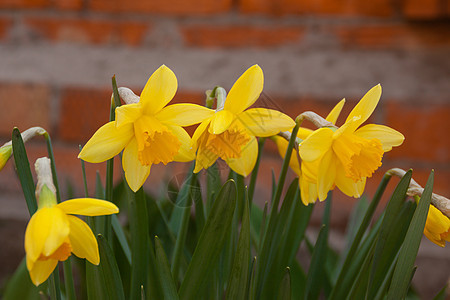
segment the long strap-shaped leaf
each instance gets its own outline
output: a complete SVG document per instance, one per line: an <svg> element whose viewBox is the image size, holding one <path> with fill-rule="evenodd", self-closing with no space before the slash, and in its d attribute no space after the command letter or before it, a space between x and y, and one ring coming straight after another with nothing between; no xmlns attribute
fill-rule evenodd
<svg viewBox="0 0 450 300"><path fill-rule="evenodd" d="M217 264L227 236L232 220L236 202L236 187L233 180L230 180L225 183L220 192L212 207L203 230L201 234L192 258L187 270L183 281L179 290L180 299L195 299L202 287L208 280L212 271Z"/></svg>
<svg viewBox="0 0 450 300"><path fill-rule="evenodd" d="M159 276L163 294L165 300L177 300L179 299L175 283L171 273L169 263L161 242L158 237L155 237L155 245L156 267Z"/></svg>
<svg viewBox="0 0 450 300"><path fill-rule="evenodd" d="M420 243L425 225L431 198L434 179L434 172L432 171L429 177L423 193L412 219L404 240L394 272L387 298L388 300L401 299L405 299L412 277L412 273L414 269L414 264L419 248Z"/></svg>

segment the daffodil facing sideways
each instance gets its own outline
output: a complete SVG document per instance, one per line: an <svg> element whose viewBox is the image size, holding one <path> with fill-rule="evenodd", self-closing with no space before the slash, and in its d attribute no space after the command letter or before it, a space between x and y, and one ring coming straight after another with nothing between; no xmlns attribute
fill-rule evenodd
<svg viewBox="0 0 450 300"><path fill-rule="evenodd" d="M225 99L218 99L216 111L211 110L211 114L198 126L192 138L192 145L196 152L196 162L194 172L209 168L219 157L225 161L234 172L246 177L253 169L257 159L258 149L256 137L267 137L275 135L282 131L290 130L295 126L295 122L288 116L278 111L264 108L248 108L258 99L262 91L264 82L262 70L257 64L246 70L243 74L234 84Z"/></svg>
<svg viewBox="0 0 450 300"><path fill-rule="evenodd" d="M0 149L0 171L3 169L13 153L12 148L12 141L10 141L1 146ZM46 133L45 129L44 129L40 127L31 127L20 134L24 143L25 143L34 137L39 135L43 135Z"/></svg>
<svg viewBox="0 0 450 300"><path fill-rule="evenodd" d="M310 163L306 162L300 162L297 153L292 153L289 164L290 168L296 173L299 178L299 185L301 193L301 199L304 205L315 202L318 196L317 193L317 178L318 160ZM270 138L276 143L279 154L284 159L288 145L288 141L291 135L291 132L284 132ZM327 116L325 120L331 124L335 124L338 117L345 103L345 99L343 99L335 106ZM299 144L314 132L313 130L306 128L300 127L297 134L297 139L296 143Z"/></svg>
<svg viewBox="0 0 450 300"><path fill-rule="evenodd" d="M26 263L32 282L37 286L47 280L59 261L65 261L72 253L81 258L85 258L94 265L98 265L100 260L97 241L89 226L83 221L74 215L97 216L118 213L119 209L111 202L97 199L85 198L68 200L57 204L50 166L50 160L46 158L41 158L36 161L36 171L38 178L36 193L38 200L38 209L31 218L27 226L25 236Z"/></svg>
<svg viewBox="0 0 450 300"><path fill-rule="evenodd" d="M370 124L360 127L372 114L379 101L381 94L381 86L377 85L367 92L351 112L343 125L339 128L330 126L319 128L307 137L299 146L299 153L302 163L315 165L316 174L310 173L312 181L317 184L317 194L320 201L325 200L328 192L336 186L345 194L352 197L360 197L364 189L366 181L381 165L382 158L384 153L403 143L404 137L400 132L383 125Z"/></svg>
<svg viewBox="0 0 450 300"><path fill-rule="evenodd" d="M116 108L115 115L115 120L103 125L84 146L78 157L88 162L97 163L110 159L124 150L122 159L122 163L126 179L131 189L136 192L143 184L149 175L152 164L161 163L166 164L172 161L179 161L184 162L193 160L195 156L190 146L191 140L189 134L180 126L188 126L198 123L210 114L210 109L194 104L177 104L166 106L175 95L177 88L177 79L174 73L167 67L163 65L154 72L147 82L137 103L126 104Z"/></svg>
<svg viewBox="0 0 450 300"><path fill-rule="evenodd" d="M450 243L450 219L446 216L439 210L432 205L430 205L424 230L424 234L427 238L438 246L445 247L446 241Z"/></svg>

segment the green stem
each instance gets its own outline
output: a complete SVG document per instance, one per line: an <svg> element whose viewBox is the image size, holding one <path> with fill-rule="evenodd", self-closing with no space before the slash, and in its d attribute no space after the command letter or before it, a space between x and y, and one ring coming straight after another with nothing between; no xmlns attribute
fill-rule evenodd
<svg viewBox="0 0 450 300"><path fill-rule="evenodd" d="M49 286L50 298L53 300L61 300L60 282L59 275L59 269L58 264L55 269L49 278L48 282Z"/></svg>
<svg viewBox="0 0 450 300"><path fill-rule="evenodd" d="M361 240L366 230L379 203L389 181L392 175L386 173L383 177L381 182L368 209L360 226L356 234L352 244L347 254L346 258L340 271L337 279L329 298L330 300L335 299L337 292L343 281L346 273L352 261L357 250Z"/></svg>
<svg viewBox="0 0 450 300"><path fill-rule="evenodd" d="M84 160L81 160L80 158L81 163L82 173L84 188L85 197L87 198L88 196L88 189L86 175L85 164ZM82 148L81 145L79 145L79 149L81 152Z"/></svg>
<svg viewBox="0 0 450 300"><path fill-rule="evenodd" d="M248 189L249 204L249 208L251 211L255 187L256 185L256 181L258 173L260 163L263 150L266 138L260 138L258 142L258 153L256 163L251 175L250 181Z"/></svg>

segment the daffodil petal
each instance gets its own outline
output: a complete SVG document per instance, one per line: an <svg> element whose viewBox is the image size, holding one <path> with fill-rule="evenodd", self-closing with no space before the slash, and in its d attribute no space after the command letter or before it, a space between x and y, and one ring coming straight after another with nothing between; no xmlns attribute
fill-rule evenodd
<svg viewBox="0 0 450 300"><path fill-rule="evenodd" d="M200 172L203 169L207 169L217 160L219 156L208 150L207 149L199 148L197 152L194 170L193 172L196 173Z"/></svg>
<svg viewBox="0 0 450 300"><path fill-rule="evenodd" d="M140 96L140 102L144 109L144 113L148 115L153 115L158 112L171 101L175 94L177 89L177 79L174 73L169 68L163 65L155 71L149 79L146 84Z"/></svg>
<svg viewBox="0 0 450 300"><path fill-rule="evenodd" d="M225 110L221 110L221 111L215 113L211 120L211 124L209 128L209 132L212 134L219 134L223 133L226 129L228 129L235 119L235 114L229 111Z"/></svg>
<svg viewBox="0 0 450 300"><path fill-rule="evenodd" d="M102 200L90 198L80 198L76 199L73 199L61 202L56 206L67 214L93 216L108 215L120 212L116 205L109 201Z"/></svg>
<svg viewBox="0 0 450 300"><path fill-rule="evenodd" d="M53 259L50 259L46 260L39 260L34 263L32 269L29 269L30 278L35 285L38 286L47 280L48 278L55 268L58 262L58 260Z"/></svg>
<svg viewBox="0 0 450 300"><path fill-rule="evenodd" d="M141 115L142 117L142 107L140 103L134 103L132 104L128 104L117 107L115 111L116 127L120 127L126 124L132 123L136 121Z"/></svg>
<svg viewBox="0 0 450 300"><path fill-rule="evenodd" d="M132 139L125 149L123 154L122 161L123 168L125 172L125 177L130 188L136 193L142 186L150 173L151 165L147 166L142 165L138 158L138 147L136 139Z"/></svg>
<svg viewBox="0 0 450 300"><path fill-rule="evenodd" d="M346 176L344 167L343 166L337 168L336 180L336 185L342 192L348 196L356 198L360 198L364 189L366 179L365 177L360 180L361 181L355 182L353 179Z"/></svg>
<svg viewBox="0 0 450 300"><path fill-rule="evenodd" d="M317 184L313 182L311 182L300 176L299 181L299 185L301 194L301 198L302 202L305 206L309 205L309 203L315 203L318 197L317 190Z"/></svg>
<svg viewBox="0 0 450 300"><path fill-rule="evenodd" d="M286 131L290 130L295 126L295 122L287 115L276 110L269 109L263 108L253 108L245 111L239 114L238 118L251 134L255 136L266 137L272 136L277 134L281 131Z"/></svg>
<svg viewBox="0 0 450 300"><path fill-rule="evenodd" d="M98 129L97 131L86 144L78 156L79 158L92 163L99 163L107 160L113 157L122 151L134 135L133 124L128 124L116 129L115 122L109 122Z"/></svg>
<svg viewBox="0 0 450 300"><path fill-rule="evenodd" d="M183 126L190 126L202 122L209 117L211 117L215 112L214 110L195 104L184 103L182 104L175 104L167 106L157 113L156 118L162 122L168 122L176 125Z"/></svg>
<svg viewBox="0 0 450 300"><path fill-rule="evenodd" d="M371 139L375 138L381 141L383 152L391 151L392 147L400 146L403 142L405 138L401 133L389 127L382 125L372 124L368 124L356 130L354 134L367 139Z"/></svg>
<svg viewBox="0 0 450 300"><path fill-rule="evenodd" d="M345 99L343 99L330 111L331 112L327 115L326 120L334 124L336 124L336 122L340 114L345 103Z"/></svg>
<svg viewBox="0 0 450 300"><path fill-rule="evenodd" d="M326 152L321 160L319 167L318 174L318 196L320 201L324 201L327 197L327 193L334 187L336 176L336 166L335 159L333 159L333 153L331 150Z"/></svg>
<svg viewBox="0 0 450 300"><path fill-rule="evenodd" d="M304 140L315 131L312 130L307 128L300 127L297 134L297 137L301 139L302 140Z"/></svg>
<svg viewBox="0 0 450 300"><path fill-rule="evenodd" d="M204 132L209 127L211 119L207 119L201 123L200 124L196 129L192 137L191 143L193 148L195 152L196 151L199 145L198 146L198 141Z"/></svg>
<svg viewBox="0 0 450 300"><path fill-rule="evenodd" d="M288 141L282 137L280 136L273 136L271 139L275 142L280 156L284 159L288 145ZM292 152L292 153L289 164L290 168L300 177L301 173L299 161L296 153Z"/></svg>
<svg viewBox="0 0 450 300"><path fill-rule="evenodd" d="M354 117L360 117L355 124L355 129L358 127L368 119L375 109L380 99L382 90L380 83L367 92L359 102L353 109L347 118L345 122L349 121Z"/></svg>
<svg viewBox="0 0 450 300"><path fill-rule="evenodd" d="M224 108L236 114L243 111L254 103L259 97L263 89L264 82L264 78L262 69L258 65L254 65L247 70L246 70L236 82L230 90L225 102Z"/></svg>
<svg viewBox="0 0 450 300"><path fill-rule="evenodd" d="M174 157L174 161L181 162L187 162L191 161L195 159L195 150L192 148L191 143L192 145L191 139L188 133L182 127L174 125L169 125L165 124L171 131L179 140L181 144L178 154Z"/></svg>
<svg viewBox="0 0 450 300"><path fill-rule="evenodd" d="M56 207L45 207L38 210L32 217L27 227L25 235L25 249L27 253L32 261L37 261L40 255L50 256L54 251L58 249L67 237L69 233L69 224L66 216L63 211Z"/></svg>
<svg viewBox="0 0 450 300"><path fill-rule="evenodd" d="M256 138L252 135L248 143L242 147L241 154L240 158L230 158L226 160L227 163L232 170L241 175L245 177L249 175L252 171L255 165L257 159L258 151L258 144Z"/></svg>
<svg viewBox="0 0 450 300"><path fill-rule="evenodd" d="M82 258L86 258L90 262L95 265L99 264L100 260L97 241L92 231L88 225L83 221L77 217L69 215L68 218L70 225L70 230L69 239L72 247L72 251L77 257Z"/></svg>
<svg viewBox="0 0 450 300"><path fill-rule="evenodd" d="M332 141L333 131L328 128L320 128L307 137L299 146L299 153L302 160L310 162L315 160L319 158L326 152L330 149L332 145Z"/></svg>

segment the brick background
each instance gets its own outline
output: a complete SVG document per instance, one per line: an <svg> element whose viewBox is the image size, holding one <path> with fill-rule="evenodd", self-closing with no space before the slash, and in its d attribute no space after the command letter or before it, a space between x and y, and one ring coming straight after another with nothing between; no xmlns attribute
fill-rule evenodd
<svg viewBox="0 0 450 300"><path fill-rule="evenodd" d="M363 94L378 82L383 86L382 100L369 121L388 125L402 132L407 137L403 145L384 155L382 168L367 183L366 194L372 196L385 171L392 167L413 168L415 180L424 185L431 169L435 169L435 192L450 197L450 141L448 137L450 112L450 0L444 0L214 0L158 0L152 1L130 0L2 0L0 7L0 144L9 140L14 125L22 131L32 126L43 126L51 134L63 193L72 185L77 195L82 195L80 163L77 158L78 146L84 144L95 131L108 120L111 93L110 78L115 73L120 86L128 86L139 94L149 75L164 62L177 74L179 89L172 103L185 102L203 104L205 90L220 84L228 90L239 75L253 63L262 65L265 76L264 94L255 105L279 109L294 118L303 111L311 110L325 116L340 99L346 97L347 101L338 124L342 122ZM0 174L0 200L9 208L0 210L0 222L5 218L27 220L26 211L21 214L20 205L23 201L12 162ZM267 140L256 193L259 203L263 203L271 185L271 172L279 173L281 161L272 142ZM172 163L167 166L154 166L145 188L158 194L168 178L186 172L187 165ZM333 213L333 226L341 232L355 201L337 192ZM26 145L31 161L46 154L45 145L40 138ZM417 288L429 299L448 278L442 277ZM105 164L87 164L88 181L93 183L97 171L104 175ZM120 180L120 164L116 161L116 180ZM397 181L388 187L388 196ZM190 134L195 130L193 126L187 129ZM319 215L312 222L318 225Z"/></svg>

